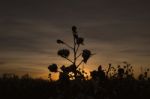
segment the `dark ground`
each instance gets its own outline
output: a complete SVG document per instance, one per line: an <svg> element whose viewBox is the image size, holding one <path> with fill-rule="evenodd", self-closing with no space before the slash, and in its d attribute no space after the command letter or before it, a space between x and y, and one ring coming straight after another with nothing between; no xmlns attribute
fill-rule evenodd
<svg viewBox="0 0 150 99"><path fill-rule="evenodd" d="M27 76L21 77L23 78L19 78L16 76L4 76L0 78L0 99L147 99L150 95L150 80L148 79L142 79L140 80L123 78L125 79L106 79L103 81L98 81L93 79L89 80L81 80L57 81L53 81L51 82L46 80L38 79L33 79Z"/></svg>

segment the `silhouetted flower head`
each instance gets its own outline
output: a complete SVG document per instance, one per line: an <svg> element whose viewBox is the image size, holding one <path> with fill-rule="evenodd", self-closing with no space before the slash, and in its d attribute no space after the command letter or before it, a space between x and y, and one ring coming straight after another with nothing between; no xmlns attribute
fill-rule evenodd
<svg viewBox="0 0 150 99"><path fill-rule="evenodd" d="M90 76L94 79L96 79L97 75L97 71L95 70L91 72L90 71Z"/></svg>
<svg viewBox="0 0 150 99"><path fill-rule="evenodd" d="M58 66L56 64L52 64L48 66L49 71L53 72L57 72Z"/></svg>
<svg viewBox="0 0 150 99"><path fill-rule="evenodd" d="M74 36L77 40L78 36L77 31L77 27L76 26L72 26L73 37Z"/></svg>
<svg viewBox="0 0 150 99"><path fill-rule="evenodd" d="M62 58L63 57L67 58L69 56L70 52L68 49L62 49L58 51L58 56L59 54Z"/></svg>
<svg viewBox="0 0 150 99"><path fill-rule="evenodd" d="M82 55L84 63L88 62L87 61L90 57L92 55L90 50L85 49L85 51L84 49Z"/></svg>
<svg viewBox="0 0 150 99"><path fill-rule="evenodd" d="M148 73L146 72L144 72L144 76L147 77Z"/></svg>
<svg viewBox="0 0 150 99"><path fill-rule="evenodd" d="M83 44L81 45L85 44L82 42L84 42L84 38L80 37L78 38L77 39L77 43L78 45Z"/></svg>
<svg viewBox="0 0 150 99"><path fill-rule="evenodd" d="M98 68L98 71L102 71L102 67L101 64Z"/></svg>
<svg viewBox="0 0 150 99"><path fill-rule="evenodd" d="M69 70L72 71L76 71L76 66L72 64L72 65L69 66Z"/></svg>
<svg viewBox="0 0 150 99"><path fill-rule="evenodd" d="M61 40L57 40L57 43L59 44L63 44L65 43Z"/></svg>
<svg viewBox="0 0 150 99"><path fill-rule="evenodd" d="M72 31L75 33L77 33L77 27L76 26L72 26Z"/></svg>
<svg viewBox="0 0 150 99"><path fill-rule="evenodd" d="M124 69L123 68L119 68L118 71L118 75L119 77L123 77L124 73Z"/></svg>
<svg viewBox="0 0 150 99"><path fill-rule="evenodd" d="M52 79L51 78L51 73L49 73L48 78Z"/></svg>
<svg viewBox="0 0 150 99"><path fill-rule="evenodd" d="M109 67L112 67L112 65L113 64L109 63Z"/></svg>
<svg viewBox="0 0 150 99"><path fill-rule="evenodd" d="M64 72L72 72L76 71L76 66L75 65L71 65L67 67L65 67L64 65L61 67L59 68Z"/></svg>
<svg viewBox="0 0 150 99"><path fill-rule="evenodd" d="M66 67L64 65L59 68L64 72L66 72Z"/></svg>

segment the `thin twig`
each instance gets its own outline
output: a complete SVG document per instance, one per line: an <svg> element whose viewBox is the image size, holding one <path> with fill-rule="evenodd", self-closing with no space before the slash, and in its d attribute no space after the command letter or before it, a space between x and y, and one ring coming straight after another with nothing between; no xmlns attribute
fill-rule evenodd
<svg viewBox="0 0 150 99"><path fill-rule="evenodd" d="M82 64L83 60L77 65L77 68Z"/></svg>
<svg viewBox="0 0 150 99"><path fill-rule="evenodd" d="M80 45L78 45L76 50L76 54L77 53Z"/></svg>
<svg viewBox="0 0 150 99"><path fill-rule="evenodd" d="M80 57L82 54L81 52L76 58L76 59Z"/></svg>
<svg viewBox="0 0 150 99"><path fill-rule="evenodd" d="M74 55L74 65L76 65L76 40L75 36L73 36L74 38L74 45L73 49Z"/></svg>
<svg viewBox="0 0 150 99"><path fill-rule="evenodd" d="M64 58L71 62L71 63L75 63L73 61L68 58L64 57L62 58Z"/></svg>
<svg viewBox="0 0 150 99"><path fill-rule="evenodd" d="M72 48L69 44L65 43L63 44L65 45L73 50L73 46Z"/></svg>

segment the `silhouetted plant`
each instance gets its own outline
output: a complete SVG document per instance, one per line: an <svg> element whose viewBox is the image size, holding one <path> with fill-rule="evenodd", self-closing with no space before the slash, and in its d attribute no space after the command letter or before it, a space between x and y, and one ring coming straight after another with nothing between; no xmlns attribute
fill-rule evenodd
<svg viewBox="0 0 150 99"><path fill-rule="evenodd" d="M122 79L124 75L124 69L123 68L119 68L118 71L118 78Z"/></svg>
<svg viewBox="0 0 150 99"><path fill-rule="evenodd" d="M48 66L48 68L50 72L49 77L50 81L40 79L36 79L30 78L32 77L27 74L26 74L20 77L14 74L10 73L0 76L0 98L5 99L60 99L135 99L145 99L149 97L150 93L150 78L148 78L149 69L145 69L139 76L138 80L134 78L134 71L132 65L124 61L122 65L115 66L111 64L108 64L108 66L105 66L99 65L97 70L90 71L91 79L88 79L87 73L86 73L84 69L80 68L81 63L82 64L86 64L90 57L93 55L90 50L86 49L82 50L80 54L79 51L79 47L84 44L84 38L78 36L77 28L74 25L72 28L74 45L73 43L73 46L71 46L67 43L61 40L57 40L57 43L65 45L69 48L67 49L60 49L57 54L71 63L69 66L62 65L59 69L57 64L52 64ZM59 80L55 81L52 81L51 74L53 72L59 72ZM73 50L73 59L70 59L70 55ZM79 57L83 58L78 62L77 61ZM103 67L108 67L104 70Z"/></svg>
<svg viewBox="0 0 150 99"><path fill-rule="evenodd" d="M142 72L138 77L139 80L148 80L150 78L148 76L149 68L145 70L143 74Z"/></svg>
<svg viewBox="0 0 150 99"><path fill-rule="evenodd" d="M95 71L90 72L90 74L92 78L92 79L97 80L100 82L104 81L106 78L106 76L104 70L102 70L102 66L101 65L98 67L98 71L94 70Z"/></svg>
<svg viewBox="0 0 150 99"><path fill-rule="evenodd" d="M88 74L82 69L82 70L79 68L81 64L85 63L86 64L90 57L93 55L90 50L86 49L85 49L81 52L79 54L79 49L80 45L84 45L84 39L83 37L79 37L77 30L77 27L76 26L72 26L73 40L73 46L70 45L64 41L63 41L59 39L57 41L58 44L62 44L67 46L66 47L70 48L68 49L62 49L58 50L58 53L57 54L63 58L69 61L70 63L71 61L71 65L68 66L64 66L64 65L61 67L60 68L61 71L59 71L60 75L59 77L60 79L63 78L67 79L68 77L68 79L72 78L76 79L77 78L85 79L85 76L83 76ZM50 72L58 72L57 68L59 67L55 64L52 64L51 66L50 64L48 68ZM73 53L73 59L70 59L69 55L71 54L70 51L71 50L73 51L72 55ZM81 59L79 63L77 63L77 61L79 58L80 57L82 57L82 61ZM67 77L62 77L65 76Z"/></svg>
<svg viewBox="0 0 150 99"><path fill-rule="evenodd" d="M134 79L133 75L134 77L134 71L131 65L126 62L123 66L118 65L118 67L117 68L113 66L111 65L113 64L109 64L108 67L108 69L104 70L106 71L102 70L102 66L101 65L98 67L98 71L95 70L90 73L92 78L95 80L95 79L101 81L108 79L121 79L119 80L124 79L133 80ZM143 75L142 73L143 77L147 77L147 75L148 71L146 71Z"/></svg>

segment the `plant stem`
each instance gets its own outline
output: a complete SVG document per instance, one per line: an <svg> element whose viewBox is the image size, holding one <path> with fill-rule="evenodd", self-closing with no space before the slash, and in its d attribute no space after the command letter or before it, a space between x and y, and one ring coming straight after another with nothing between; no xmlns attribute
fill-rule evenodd
<svg viewBox="0 0 150 99"><path fill-rule="evenodd" d="M62 57L68 60L69 61L74 64L74 62L68 58L64 57Z"/></svg>
<svg viewBox="0 0 150 99"><path fill-rule="evenodd" d="M77 68L82 64L83 60L77 65Z"/></svg>
<svg viewBox="0 0 150 99"><path fill-rule="evenodd" d="M82 54L81 52L76 58L76 59L80 57Z"/></svg>
<svg viewBox="0 0 150 99"><path fill-rule="evenodd" d="M74 48L69 45L70 44L64 43L65 45L73 50Z"/></svg>
<svg viewBox="0 0 150 99"><path fill-rule="evenodd" d="M76 40L74 35L73 34L74 39L74 46L73 50L74 54L74 64L76 67L76 43L75 39Z"/></svg>

